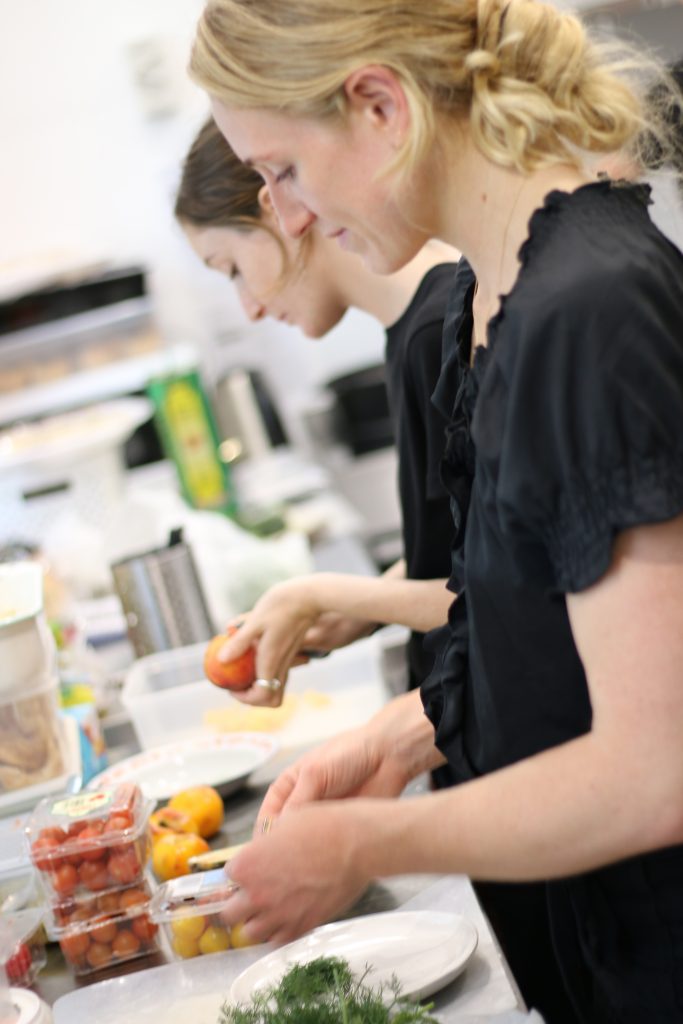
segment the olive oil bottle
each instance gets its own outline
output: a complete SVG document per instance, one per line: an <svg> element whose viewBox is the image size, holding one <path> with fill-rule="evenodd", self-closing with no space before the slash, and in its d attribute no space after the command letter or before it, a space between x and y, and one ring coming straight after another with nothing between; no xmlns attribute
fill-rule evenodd
<svg viewBox="0 0 683 1024"><path fill-rule="evenodd" d="M234 490L228 468L219 455L219 439L214 417L198 373L194 370L186 373L154 379L148 383L147 392L155 407L155 422L166 454L175 464L183 497L194 508L222 511L231 516L236 514Z"/></svg>

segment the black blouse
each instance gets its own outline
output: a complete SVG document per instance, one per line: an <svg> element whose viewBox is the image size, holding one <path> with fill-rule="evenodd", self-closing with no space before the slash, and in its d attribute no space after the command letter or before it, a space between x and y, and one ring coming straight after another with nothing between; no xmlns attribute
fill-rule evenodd
<svg viewBox="0 0 683 1024"><path fill-rule="evenodd" d="M600 182L569 194L552 192L530 221L530 236L520 252L522 266L515 285L488 328L488 346L477 350L471 371L468 360L474 278L469 264L461 260L447 318L452 341L445 340L443 373L433 399L437 406L454 394L443 471L456 526L450 585L458 596L440 638L439 663L423 691L427 712L437 728L437 743L464 779L498 768L586 732L592 719L584 672L570 630L564 594L582 590L599 579L608 568L615 533L636 524L663 521L683 511L683 255L653 227L647 212L647 188Z"/></svg>
<svg viewBox="0 0 683 1024"><path fill-rule="evenodd" d="M565 595L589 587L608 570L615 535L628 527L667 520L683 512L683 255L657 231L647 213L648 189L600 181L570 194L552 192L531 219L529 238L520 251L521 268L516 283L488 328L488 346L477 350L471 370L469 363L474 276L464 260L459 267L445 327L443 368L433 401L451 417L442 472L456 524L450 585L456 595L446 627L429 635L438 659L422 690L423 705L436 730L436 740L460 782L484 774L583 734L590 728L592 713L585 674L569 626ZM546 886L553 947L580 1020L594 1024L656 1024L683 1021L683 846L618 863Z"/></svg>
<svg viewBox="0 0 683 1024"><path fill-rule="evenodd" d="M424 276L408 307L397 321L387 329L385 355L387 370L387 387L399 463L398 482L402 519L403 551L408 579L433 579L447 577L449 572L452 529L448 496L440 476L440 465L444 447L445 418L430 401L440 373L444 316L456 267L455 263L443 263L431 268ZM432 669L433 657L424 649L422 633L413 632L408 645L409 681L411 688L421 684Z"/></svg>

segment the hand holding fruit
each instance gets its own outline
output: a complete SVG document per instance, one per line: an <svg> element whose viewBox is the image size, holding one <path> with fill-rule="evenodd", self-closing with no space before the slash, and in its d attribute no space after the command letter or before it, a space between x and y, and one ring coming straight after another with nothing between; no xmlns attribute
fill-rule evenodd
<svg viewBox="0 0 683 1024"><path fill-rule="evenodd" d="M228 661L219 660L219 654L230 638L238 632L238 626L227 626L226 632L213 638L207 646L204 659L204 670L207 677L210 681L221 688L233 690L244 690L249 688L257 678L255 649L251 646L232 660Z"/></svg>

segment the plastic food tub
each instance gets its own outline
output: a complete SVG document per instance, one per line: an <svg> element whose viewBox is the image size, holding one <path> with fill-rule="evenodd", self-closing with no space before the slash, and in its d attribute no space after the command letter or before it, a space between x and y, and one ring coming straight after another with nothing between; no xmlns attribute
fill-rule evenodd
<svg viewBox="0 0 683 1024"><path fill-rule="evenodd" d="M43 926L44 910L40 908L34 908L1 915L0 920L0 971L4 971L10 986L28 987L33 984L39 972L46 964L45 933Z"/></svg>
<svg viewBox="0 0 683 1024"><path fill-rule="evenodd" d="M214 731L233 731L215 726L211 717L217 713L218 720L224 710L236 709L247 716L245 723L235 727L234 731L252 732L268 729L267 725L253 722L248 717L255 712L265 719L264 709L249 709L225 691L211 684L204 676L203 663L206 644L201 643L148 656L137 661L127 674L121 700L129 714L141 747L145 750L179 739L190 739L208 728ZM272 730L283 748L310 745L346 729L358 726L382 706L388 696L381 669L381 647L376 638L372 637L335 652L329 657L292 669L289 675L285 700L292 694L299 701L296 712L283 726ZM308 696L321 697L318 703L308 700Z"/></svg>
<svg viewBox="0 0 683 1024"><path fill-rule="evenodd" d="M144 800L140 788L127 782L112 789L46 798L39 803L26 826L25 832L30 857L52 905L63 903L66 899L100 893L141 882L149 850L148 818L154 802Z"/></svg>
<svg viewBox="0 0 683 1024"><path fill-rule="evenodd" d="M80 976L158 951L157 926L149 919L150 889L144 881L138 886L128 887L96 896L69 901L53 907L52 931L58 942L67 963L75 975Z"/></svg>
<svg viewBox="0 0 683 1024"><path fill-rule="evenodd" d="M174 959L184 960L247 945L241 935L241 929L231 929L222 921L220 913L235 888L221 869L176 878L162 885L153 896L150 907L150 916L153 922L162 926Z"/></svg>

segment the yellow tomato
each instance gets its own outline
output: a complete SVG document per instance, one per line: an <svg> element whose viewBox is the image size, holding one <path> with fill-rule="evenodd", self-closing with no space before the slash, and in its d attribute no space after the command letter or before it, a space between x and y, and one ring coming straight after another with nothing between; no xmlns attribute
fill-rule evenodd
<svg viewBox="0 0 683 1024"><path fill-rule="evenodd" d="M196 830L201 837L207 838L215 834L220 828L224 819L224 808L222 799L217 791L209 786L195 786L179 792L172 797L168 804L168 808L184 812L195 822Z"/></svg>
<svg viewBox="0 0 683 1024"><path fill-rule="evenodd" d="M189 873L188 861L190 857L207 852L210 846L199 835L178 833L161 836L154 844L152 856L152 866L156 875L162 882Z"/></svg>
<svg viewBox="0 0 683 1024"><path fill-rule="evenodd" d="M173 938L172 945L173 949L181 958L186 959L192 958L200 954L198 939L177 936Z"/></svg>
<svg viewBox="0 0 683 1024"><path fill-rule="evenodd" d="M170 926L174 937L191 940L197 940L202 934L206 926L206 918L202 915L173 919Z"/></svg>
<svg viewBox="0 0 683 1024"><path fill-rule="evenodd" d="M230 933L230 942L233 949L244 948L256 944L255 940L251 940L247 938L244 932L244 923L238 923L231 928Z"/></svg>
<svg viewBox="0 0 683 1024"><path fill-rule="evenodd" d="M199 949L202 954L208 954L229 949L231 944L229 933L226 929L218 926L209 926L204 932L199 940Z"/></svg>

